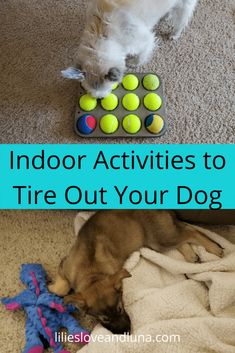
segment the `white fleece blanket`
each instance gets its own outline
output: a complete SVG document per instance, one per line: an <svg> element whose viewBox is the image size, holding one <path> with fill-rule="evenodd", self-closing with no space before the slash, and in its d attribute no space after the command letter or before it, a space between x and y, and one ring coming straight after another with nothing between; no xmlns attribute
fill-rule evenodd
<svg viewBox="0 0 235 353"><path fill-rule="evenodd" d="M194 264L187 263L177 250L172 250L165 254L161 254L145 248L133 254L124 265L131 273L132 277L124 280L124 301L126 310L129 314L132 324L132 335L123 342L125 338L114 335L100 325L96 326L92 333L92 339L89 344L83 347L80 353L179 353L235 353L235 245L216 234L210 231L197 227L206 235L220 244L225 250L225 257L220 259L213 255L206 252L203 247L194 247L201 258L202 263ZM78 213L75 223L76 232L81 225L92 213Z"/></svg>

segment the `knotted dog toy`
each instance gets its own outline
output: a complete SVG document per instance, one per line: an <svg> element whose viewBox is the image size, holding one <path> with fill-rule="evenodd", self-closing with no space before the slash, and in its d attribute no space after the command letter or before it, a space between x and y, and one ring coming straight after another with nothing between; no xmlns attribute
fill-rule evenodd
<svg viewBox="0 0 235 353"><path fill-rule="evenodd" d="M70 353L62 347L61 343L56 341L56 335L61 328L67 328L69 335L73 335L74 338L81 343L88 342L89 337L89 333L80 326L75 318L70 314L77 309L71 305L64 305L63 299L49 292L46 285L46 272L40 264L23 264L21 269L20 280L29 288L12 298L5 298L1 300L7 310L14 311L22 308L26 313L27 317L26 324L26 344L23 353L43 353L44 349L44 342L48 342L48 345L53 349L55 353Z"/></svg>

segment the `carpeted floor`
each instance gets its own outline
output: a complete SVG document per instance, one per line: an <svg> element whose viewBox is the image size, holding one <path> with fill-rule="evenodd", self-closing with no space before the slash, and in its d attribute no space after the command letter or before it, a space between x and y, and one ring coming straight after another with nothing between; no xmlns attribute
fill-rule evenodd
<svg viewBox="0 0 235 353"><path fill-rule="evenodd" d="M34 0L2 0L0 4L0 71L0 143L71 143L104 142L100 140L79 139L73 131L73 118L77 92L77 83L64 80L60 77L60 70L74 62L76 50L84 24L85 0L38 1ZM233 24L234 7L232 0L200 0L190 27L176 44L161 37L161 47L156 53L152 61L141 70L156 70L165 80L169 126L166 134L159 139L132 139L131 142L162 143L235 143L235 125L234 110L232 106L235 91L232 61L234 57L233 38L234 29ZM119 139L111 142L130 142Z"/></svg>
<svg viewBox="0 0 235 353"><path fill-rule="evenodd" d="M20 264L24 263L39 262L43 264L50 276L54 277L59 261L68 251L75 238L73 231L73 224L76 211L0 211L0 297L7 296L13 296L24 288L19 279ZM25 318L23 313L19 311L14 313L8 312L0 304L0 344L2 353L18 353L22 352L25 338L24 333ZM235 243L235 226L213 226L209 227ZM82 317L79 318L86 328L92 328L94 324L90 317ZM71 352L75 353L79 346L74 345L70 345Z"/></svg>

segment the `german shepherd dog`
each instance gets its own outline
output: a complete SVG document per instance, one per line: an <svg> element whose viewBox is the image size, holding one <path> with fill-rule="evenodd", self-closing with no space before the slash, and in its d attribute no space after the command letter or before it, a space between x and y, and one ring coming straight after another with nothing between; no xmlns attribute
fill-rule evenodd
<svg viewBox="0 0 235 353"><path fill-rule="evenodd" d="M204 246L207 251L220 257L224 256L222 248L189 225L178 220L173 211L147 210L109 210L98 212L89 219L80 230L75 244L70 251L69 255L62 260L55 283L49 286L50 291L60 296L65 296L65 302L74 304L96 318L109 330L115 334L129 333L131 329L130 319L124 308L122 298L122 279L132 276L123 267L126 260L133 252L145 247L161 252L169 248L177 248L184 256L188 262L198 262L199 258L192 248L192 244ZM71 295L70 290L74 291Z"/></svg>

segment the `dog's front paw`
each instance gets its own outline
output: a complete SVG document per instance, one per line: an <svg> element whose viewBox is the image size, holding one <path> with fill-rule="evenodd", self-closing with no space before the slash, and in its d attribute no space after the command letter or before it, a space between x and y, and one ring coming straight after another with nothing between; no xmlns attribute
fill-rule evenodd
<svg viewBox="0 0 235 353"><path fill-rule="evenodd" d="M199 256L195 253L194 254L192 253L193 254L188 254L186 258L187 261L191 263L201 263L201 260Z"/></svg>
<svg viewBox="0 0 235 353"><path fill-rule="evenodd" d="M54 283L50 283L48 286L49 293L50 292L56 294L56 290L55 285Z"/></svg>
<svg viewBox="0 0 235 353"><path fill-rule="evenodd" d="M52 283L48 285L48 288L49 292L55 294L55 295L63 297L65 294L63 293L65 293L63 289L64 288L57 288L59 287L55 284L57 283Z"/></svg>
<svg viewBox="0 0 235 353"><path fill-rule="evenodd" d="M208 249L209 252L221 258L224 256L224 252L223 248L219 245L215 243L212 243Z"/></svg>
<svg viewBox="0 0 235 353"><path fill-rule="evenodd" d="M128 67L131 67L139 65L140 61L140 60L139 56L129 56L126 61Z"/></svg>

